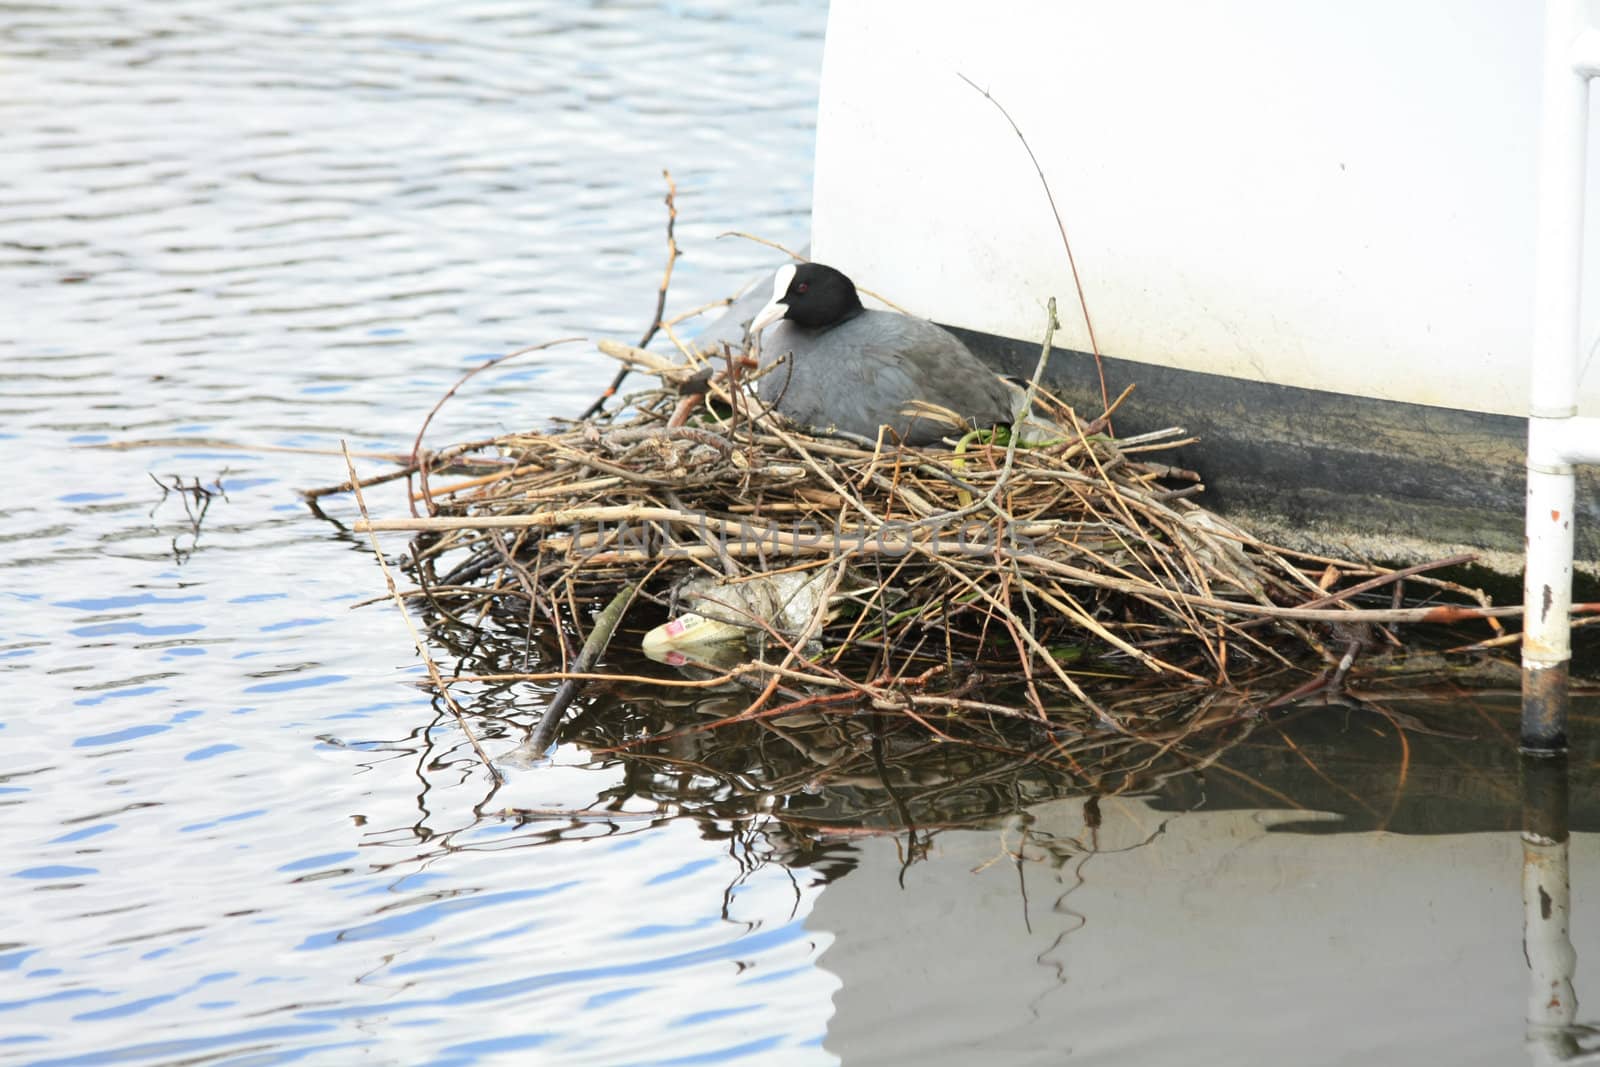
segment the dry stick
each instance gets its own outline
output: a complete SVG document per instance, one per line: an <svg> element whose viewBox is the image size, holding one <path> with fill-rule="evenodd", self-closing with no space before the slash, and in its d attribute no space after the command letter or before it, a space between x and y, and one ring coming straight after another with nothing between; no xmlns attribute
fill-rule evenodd
<svg viewBox="0 0 1600 1067"><path fill-rule="evenodd" d="M469 489L483 486L518 476L541 470L541 466L537 464L526 464L499 470L493 473L453 483L432 492L432 496L448 496ZM419 494L413 494L413 499L420 499Z"/></svg>
<svg viewBox="0 0 1600 1067"><path fill-rule="evenodd" d="M725 231L717 235L718 239L729 237L733 237L750 241L778 251L801 263L810 262L808 257L774 241L741 231Z"/></svg>
<svg viewBox="0 0 1600 1067"><path fill-rule="evenodd" d="M415 465L422 488L422 497L427 500L429 513L436 514L437 510L428 494L428 462L423 460L422 441L430 422L460 387L478 374L510 359L527 353L547 349L561 344L582 341L583 337L568 337L530 346L496 357L476 366L460 377L439 399L430 410L420 426L413 443L411 462ZM410 508L413 517L417 514L415 505L416 497L412 496Z"/></svg>
<svg viewBox="0 0 1600 1067"><path fill-rule="evenodd" d="M399 597L396 584L380 548L376 534L369 532L369 539L389 590L413 638L416 649L424 662L434 686L454 715L460 728L497 785L503 783L503 777L487 755L468 724L464 712L450 694L437 665L431 657L403 599ZM346 450L345 457L359 509L365 519L368 513L351 457Z"/></svg>
<svg viewBox="0 0 1600 1067"><path fill-rule="evenodd" d="M1342 590L1306 602L1299 606L1310 610L1327 605L1346 602L1350 597L1373 590L1391 582L1397 582L1430 570L1465 564L1475 561L1478 557L1476 553L1463 553L1385 573ZM1241 624L1246 627L1258 625L1268 620L1263 619ZM1348 613L1355 614L1357 610L1352 607Z"/></svg>
<svg viewBox="0 0 1600 1067"><path fill-rule="evenodd" d="M1060 682L1104 724L1119 733L1129 733L1127 729L1097 703L1066 673L1058 662L1030 631L1017 627L1025 645L1036 655L1044 660ZM1015 620L1014 614L993 595L944 560L935 557L935 561L953 576L965 584L1003 617Z"/></svg>
<svg viewBox="0 0 1600 1067"><path fill-rule="evenodd" d="M720 307L727 307L735 302L736 297L723 297L682 312L662 321L661 325L662 329L667 330L670 336L673 327ZM682 345L675 342L675 347L682 349Z"/></svg>
<svg viewBox="0 0 1600 1067"><path fill-rule="evenodd" d="M666 233L668 248L668 256L663 276L658 291L657 303L651 323L636 347L643 348L651 341L662 325L665 304L676 258L680 255L674 237L675 222L677 215L675 203L675 184L668 170L663 169L663 175L669 187L664 201L668 210ZM586 421L603 410L605 402L615 395L631 369L628 365L624 363L616 372L612 381L601 394L579 417L579 421Z"/></svg>
<svg viewBox="0 0 1600 1067"><path fill-rule="evenodd" d="M1108 493L1113 510L1120 511L1131 531L1139 526L1134 518L1127 499L1123 496L1123 488L1115 483L1093 449L1087 449L1085 455L1099 476L1100 483ZM1156 592L1151 595L1159 596L1169 593L1176 593L1179 579L1167 562L1163 553L1154 553L1157 562L1171 584L1167 587L1161 584L1154 570L1145 559L1134 552L1132 546L1124 543L1124 548L1143 565L1150 575L1150 585ZM1188 617L1194 635L1215 659L1215 654L1208 636L1191 611ZM1086 502L1091 513L1098 515L1099 510ZM1178 615L1186 615L1174 603L1174 609ZM1113 527L1112 533L1121 541L1120 535ZM1148 534L1140 534L1141 540L1148 540Z"/></svg>
<svg viewBox="0 0 1600 1067"><path fill-rule="evenodd" d="M870 508L855 495L851 493L820 464L799 440L772 422L767 425L766 429L793 453L799 455L805 466L823 480L839 496L854 507L869 521L879 526L883 525L883 520L877 517ZM771 415L770 408L762 413ZM602 350L606 350L606 345L602 343Z"/></svg>
<svg viewBox="0 0 1600 1067"><path fill-rule="evenodd" d="M1459 646L1444 650L1448 653L1473 653L1506 646L1520 642L1523 636L1522 632L1514 632L1471 644ZM1600 624L1600 616L1572 621L1570 629L1574 630L1592 625Z"/></svg>
<svg viewBox="0 0 1600 1067"><path fill-rule="evenodd" d="M826 482L832 490L857 510L869 521L881 527L883 523L864 502L852 494L817 461L798 440L774 424L767 427L792 451L799 454L809 468Z"/></svg>
<svg viewBox="0 0 1600 1067"><path fill-rule="evenodd" d="M450 446L428 457L429 464L435 467L458 465L491 465L500 469L498 476L510 462L500 457L472 457L467 454L497 443L497 438L478 440ZM364 488L405 477L415 472L419 464L416 455L363 452L352 452L353 457L381 459L398 465L399 470L363 479L359 482ZM313 502L323 496L349 492L353 488L349 480L335 485L299 491L303 498ZM339 450L290 450L281 451L302 451L312 454L340 455Z"/></svg>
<svg viewBox="0 0 1600 1067"><path fill-rule="evenodd" d="M1148 597L1157 597L1232 614L1317 622L1453 622L1521 616L1522 604L1487 608L1445 604L1428 608L1319 610L1220 599L1192 594L1136 579L1117 579L1032 553L1008 553L1008 558L1094 587ZM738 524L708 516L684 513L676 509L616 505L569 509L525 515L498 515L375 520L366 519L354 525L355 532L476 530L558 526L581 521L603 521L632 518L693 524L704 522L711 527L739 532ZM866 537L874 530L842 530L841 536L862 535L862 544L854 547L856 552L896 554L915 549L935 557L991 555L992 547L941 542L937 553L930 552L928 544L900 536ZM782 545L787 554L807 554L829 550L827 545L809 542L778 530L763 530L760 535L766 545ZM591 562L615 563L649 561L652 557L635 551L616 551L592 557ZM1600 613L1600 602L1573 604L1574 614ZM738 555L744 546L734 545L728 550ZM694 554L694 548L683 548L681 553Z"/></svg>
<svg viewBox="0 0 1600 1067"><path fill-rule="evenodd" d="M1153 567L1129 543L1130 539L1148 546L1153 546L1151 538L1134 518L1127 503L1130 498L1141 505L1141 514L1148 524L1155 525L1152 515L1159 513L1159 508L1151 506L1147 496L1114 485L1092 450L1085 453L1102 476L1099 481L1085 477L1080 480L1089 488L1105 491L1118 505L1128 524L1124 526L1103 517L1100 509L1086 494L1077 493L1084 511L1100 519L1103 528L1151 576L1148 580L1104 558L1088 546L1078 545L1079 552L1097 561L1108 572L1126 575L1128 581L1137 583L1144 591L1138 596L1152 607L1182 623L1209 649L1209 644L1200 630L1200 621L1191 614L1180 611L1178 605L1157 602L1174 594L1177 580L1162 558L1157 560L1175 586L1161 586ZM1076 485L1080 479L1069 480L1068 485Z"/></svg>
<svg viewBox="0 0 1600 1067"><path fill-rule="evenodd" d="M1008 612L1002 621L1019 651L1019 661L1024 678L1024 684L1029 700L1036 712L1038 720L1048 725L1049 719L1038 690L1033 664L1034 655L1030 652L1026 654L1021 653L1024 643L1020 635L1020 621ZM1001 571L1000 598L1009 602L1011 597L1010 588L1011 571ZM1031 602L1027 602L1025 592L1024 599L1031 611Z"/></svg>
<svg viewBox="0 0 1600 1067"><path fill-rule="evenodd" d="M597 618L594 626L567 674L584 675L605 650L619 624L645 578L628 583L616 594ZM527 743L527 747L534 752L544 753L556 739L556 733L568 707L576 695L582 679L568 676L560 685L553 696L547 709Z"/></svg>
<svg viewBox="0 0 1600 1067"><path fill-rule="evenodd" d="M1015 132L1029 156L1043 187L1053 215L1057 224L1069 262L1088 336L1098 372L1103 404L1109 409L1109 399L1100 352L1096 341L1079 274L1062 218L1040 164L1020 128L1003 105L986 90L981 88L969 78L958 72L958 76L997 108Z"/></svg>
<svg viewBox="0 0 1600 1067"><path fill-rule="evenodd" d="M1114 634L1079 605L1070 595L1060 598L1023 577L1024 585L1033 589L1047 604L1114 647L1133 657L1156 673L1170 672L1186 678L1191 681L1204 683L1205 679L1179 667L1165 662L1130 644Z"/></svg>
<svg viewBox="0 0 1600 1067"><path fill-rule="evenodd" d="M1509 605L1493 608L1446 605L1409 609L1358 609L1336 610L1311 609L1222 600L1171 590L1163 590L1153 593L1148 583L1114 579L1034 554L1022 554L1017 557L1020 562L1091 585L1118 592L1172 597L1194 606L1214 609L1228 613L1316 622L1381 622L1415 623L1455 622L1479 619L1515 617L1523 613L1523 605ZM1600 613L1600 602L1573 605L1574 614Z"/></svg>
<svg viewBox="0 0 1600 1067"><path fill-rule="evenodd" d="M697 374L697 366L684 363L677 363L668 358L646 350L609 339L602 339L595 343L600 352L610 358L621 361L630 369L636 366L643 368L669 384L680 385ZM731 406L733 399L730 391L719 381L713 378L707 384L711 393Z"/></svg>
<svg viewBox="0 0 1600 1067"><path fill-rule="evenodd" d="M488 539L502 560L502 568L496 579L496 589L503 587L505 575L508 570L529 599L528 610L527 631L524 638L523 665L527 665L538 604L537 583L524 565L515 557L529 531L518 531L515 544L507 546L499 531L494 531ZM486 600L479 621L489 611L489 604ZM481 633L481 629L475 627L475 632Z"/></svg>
<svg viewBox="0 0 1600 1067"><path fill-rule="evenodd" d="M324 496L346 493L356 486L367 488L410 477L417 470L417 464L407 462L401 458L402 466L392 471L362 479L354 484L348 482L299 491L302 499L315 502ZM490 477L500 477L498 474Z"/></svg>
<svg viewBox="0 0 1600 1067"><path fill-rule="evenodd" d="M660 522L702 528L741 539L727 549L732 555L749 554L744 538L753 533L759 543L780 549L781 556L833 551L833 546L778 527L752 527L748 521L721 518L707 513L643 504L585 506L532 513L462 516L448 516L363 520L355 525L356 532L401 532L486 531L494 529L554 528L587 522L604 523L629 521ZM838 527L833 531L838 541L855 541L859 547L876 545L875 552L889 554L908 551L912 545L927 546L929 539L910 536L917 523L878 523L874 526ZM600 553L593 562L635 562L652 558L631 549ZM1052 533L1056 527L1049 522L1018 525L1013 531L1020 538ZM962 555L975 546L940 542L939 551ZM573 547L586 544L593 533L580 534ZM683 547L679 554L694 557L693 547ZM1159 592L1158 586L1147 585L1146 591ZM568 535L558 535L564 544Z"/></svg>
<svg viewBox="0 0 1600 1067"><path fill-rule="evenodd" d="M895 567L888 577L875 584L870 595L861 605L853 624L841 640L830 659L836 665L855 641L874 608L879 606L879 600L889 589L911 557L909 552ZM869 637L878 630L876 626L866 631ZM889 635L885 629L882 634L884 640L888 641Z"/></svg>
<svg viewBox="0 0 1600 1067"><path fill-rule="evenodd" d="M1047 303L1047 324L1039 357L1033 374L1026 389L1020 414L1024 419L1029 415L1034 402L1052 350L1054 333L1058 325L1055 297L1051 296ZM982 500L1002 521L1012 518L997 504L998 495L1006 486L1012 471L1021 434L1013 432L1009 435L1002 468L994 484Z"/></svg>

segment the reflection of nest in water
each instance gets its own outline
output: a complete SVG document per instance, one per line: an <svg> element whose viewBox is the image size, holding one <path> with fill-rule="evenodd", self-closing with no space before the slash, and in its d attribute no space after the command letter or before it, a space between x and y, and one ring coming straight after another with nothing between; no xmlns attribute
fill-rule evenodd
<svg viewBox="0 0 1600 1067"><path fill-rule="evenodd" d="M884 712L818 714L806 711L726 721L750 702L753 689L730 682L713 691L677 690L616 679L589 687L587 704L564 726L564 737L589 753L593 768L609 768L615 780L584 810L509 808L503 812L554 838L633 832L672 817L692 819L711 838L740 838L750 859L826 868L849 859L832 846L868 835L913 833L905 845L914 860L932 832L955 828L1030 827L1029 810L1046 801L1081 797L1093 812L1106 798L1162 796L1168 811L1213 805L1222 790L1266 809L1332 810L1352 788L1382 814L1394 805L1387 791L1426 776L1413 760L1426 744L1445 745L1452 736L1433 725L1461 717L1432 713L1458 709L1464 683L1500 683L1515 709L1515 667L1489 663L1471 677L1434 655L1405 653L1362 661L1337 705L1306 712L1333 734L1315 756L1279 739L1275 724L1293 711L1257 712L1300 677L1288 669L1266 672L1240 688L1176 688L1149 678L1101 695L1104 708L1127 728L1109 730L1080 708L1070 729L1013 717L967 722L962 744L943 741L910 716ZM530 729L541 714L550 689L505 681L463 684L456 695L479 722L497 723L502 738ZM519 635L492 627L487 631L439 633L466 672L503 679L525 652ZM1042 840L1030 831L1029 853L1060 859L1083 852L1083 842ZM1466 772L1459 740L1438 763L1457 780ZM614 672L631 674L651 667L635 658L611 663ZM1322 782L1326 793L1304 793Z"/></svg>
<svg viewBox="0 0 1600 1067"><path fill-rule="evenodd" d="M572 665L592 607L613 598L604 621L631 620L694 580L695 611L741 627L762 654L736 646L735 662L698 686L750 683L724 720L865 709L912 719L926 738L979 737L999 718L1024 719L1049 738L1156 730L1166 710L1119 698L1114 713L1105 694L1148 683L1213 686L1237 696L1242 678L1302 662L1332 663L1325 624L1349 617L1350 600L1379 591L1386 600L1406 582L1482 603L1482 596L1426 576L1303 555L1266 545L1193 503L1197 476L1144 458L1149 451L1178 444L1179 429L1121 441L1106 436L1107 415L1088 423L1040 389L1031 409L1060 427L1059 439L1030 447L986 433L967 433L952 450L802 435L763 411L720 370L706 384L715 403L695 425L673 425L674 390L691 372L638 350L620 351L664 380L616 416L552 433L522 433L482 443L476 453L502 457L502 472L445 485L423 483L430 518L373 523L374 528L419 530L406 566L419 585L407 594L437 618L471 629L491 618L553 640L522 680L550 679L555 665ZM1370 630L1338 633L1339 649L1372 639ZM674 662L704 658L684 648Z"/></svg>

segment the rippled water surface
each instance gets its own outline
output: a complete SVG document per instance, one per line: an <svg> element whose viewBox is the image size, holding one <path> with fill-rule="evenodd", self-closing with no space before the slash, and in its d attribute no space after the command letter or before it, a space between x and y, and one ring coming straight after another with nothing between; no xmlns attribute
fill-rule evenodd
<svg viewBox="0 0 1600 1067"><path fill-rule="evenodd" d="M35 1064L1247 1063L1507 1063L1522 1057L1529 980L1522 948L1514 701L1435 688L1393 721L1333 708L1141 757L1103 803L1016 753L966 753L867 723L792 723L699 735L627 761L564 745L551 767L517 761L516 746L547 694L523 690L476 693L477 728L509 776L495 791L450 715L422 692L406 621L388 604L369 546L310 516L295 490L342 480L341 439L360 455L403 452L449 383L489 356L567 336L635 338L650 321L665 251L664 167L677 181L677 308L720 298L773 257L723 230L804 243L824 12L818 4L500 2L94 3L0 6L0 451L7 480L0 516L0 841L0 1063ZM610 373L586 343L525 355L466 385L428 430L430 444L516 429L581 409ZM1579 993L1596 984L1594 744L1573 755L1572 854ZM656 704L624 689L596 697L574 726L589 747L727 711L727 696ZM1428 719L1466 727L1477 743L1397 726ZM404 511L403 488L373 489L374 509ZM1600 733L1591 705L1573 733Z"/></svg>
<svg viewBox="0 0 1600 1067"><path fill-rule="evenodd" d="M804 241L823 12L812 5L311 2L95 4L0 8L0 288L0 448L10 471L0 532L6 853L0 956L0 1060L23 1062L521 1062L618 1063L701 1056L816 1056L837 981L814 964L826 938L803 929L811 880L775 866L741 880L739 849L703 840L691 824L567 830L568 847L534 849L542 833L475 812L486 791L413 678L409 635L392 607L351 608L382 587L368 548L311 519L293 490L341 479L341 460L275 449L406 450L428 408L464 369L488 355L570 335L635 337L648 325L665 255L664 167L678 183L678 307L720 297L772 253L717 233L750 229L780 241ZM511 364L444 410L435 439L522 426L582 407L600 384L592 348L574 346ZM615 775L551 771L495 800L585 808ZM196 536L179 495L164 496L151 477L221 485ZM122 451L94 447L172 437L193 444Z"/></svg>

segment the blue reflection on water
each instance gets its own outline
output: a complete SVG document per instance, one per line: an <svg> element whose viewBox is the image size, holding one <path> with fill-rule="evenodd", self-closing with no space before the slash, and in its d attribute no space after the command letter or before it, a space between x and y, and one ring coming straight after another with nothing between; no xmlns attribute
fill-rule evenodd
<svg viewBox="0 0 1600 1067"><path fill-rule="evenodd" d="M218 743L188 752L184 757L185 761L194 762L207 759L230 752L243 750L241 746L229 743Z"/></svg>
<svg viewBox="0 0 1600 1067"><path fill-rule="evenodd" d="M73 702L81 706L94 706L113 699L123 699L144 696L165 691L169 688L165 686L140 686L117 689L78 699Z"/></svg>
<svg viewBox="0 0 1600 1067"><path fill-rule="evenodd" d="M649 992L649 987L637 986L630 986L601 992L592 995L585 1001L583 1006L586 1011L604 1007L619 1001L630 998L639 994Z"/></svg>
<svg viewBox="0 0 1600 1067"><path fill-rule="evenodd" d="M705 928L716 925L720 920L717 916L705 916L693 922L682 924L646 924L621 932L619 938L627 940L645 939Z"/></svg>
<svg viewBox="0 0 1600 1067"><path fill-rule="evenodd" d="M301 1017L313 1019L341 1018L352 1019L426 1007L459 1006L492 1002L565 985L646 974L658 975L704 963L749 958L777 947L806 939L810 934L799 921L780 928L751 934L724 943L639 963L634 962L552 972L494 984L463 988L438 997L388 1001L382 1004L308 1010L299 1013Z"/></svg>
<svg viewBox="0 0 1600 1067"><path fill-rule="evenodd" d="M46 844L55 844L70 843L87 839L106 833L114 831L117 827L117 823L101 823L83 828L60 836L50 840Z"/></svg>
<svg viewBox="0 0 1600 1067"><path fill-rule="evenodd" d="M346 681L347 675L319 675L304 677L289 677L277 681L249 686L243 690L248 693L275 693L308 688L320 687Z"/></svg>
<svg viewBox="0 0 1600 1067"><path fill-rule="evenodd" d="M663 872L650 878L645 884L654 885L668 883L688 876L716 865L720 861L714 857L705 857L688 862L677 868Z"/></svg>
<svg viewBox="0 0 1600 1067"><path fill-rule="evenodd" d="M427 1062L427 1067L458 1067L475 1062L480 1056L503 1052L512 1052L536 1048L549 1042L556 1035L545 1033L536 1033L502 1037L451 1045L442 1049L439 1057Z"/></svg>
<svg viewBox="0 0 1600 1067"><path fill-rule="evenodd" d="M687 1067L691 1065L724 1062L771 1050L783 1043L779 1037L768 1037L718 1049L699 1052L689 1055L658 1059L634 1061L629 1067Z"/></svg>
<svg viewBox="0 0 1600 1067"><path fill-rule="evenodd" d="M417 909L338 931L310 936L296 948L300 950L318 950L342 943L392 937L417 931L456 914L536 899L573 888L580 884L574 880L534 889L487 894L435 902Z"/></svg>
<svg viewBox="0 0 1600 1067"><path fill-rule="evenodd" d="M94 868L65 865L45 865L23 869L13 873L12 877L31 879L48 879L83 876L98 874L98 870Z"/></svg>
<svg viewBox="0 0 1600 1067"><path fill-rule="evenodd" d="M203 822L186 825L180 828L180 832L187 833L211 829L223 824L256 818L268 813L266 809L255 809L238 813Z"/></svg>
<svg viewBox="0 0 1600 1067"><path fill-rule="evenodd" d="M332 620L325 618L297 618L264 625L259 628L260 632L274 632L291 629L302 628L326 624Z"/></svg>
<svg viewBox="0 0 1600 1067"><path fill-rule="evenodd" d="M160 724L147 724L127 727L110 733L80 737L73 742L74 747L91 747L107 745L134 740L143 737L165 732L171 729L170 725ZM144 692L153 692L160 691L160 687L149 687Z"/></svg>
<svg viewBox="0 0 1600 1067"><path fill-rule="evenodd" d="M742 1006L720 1009L712 1009L693 1013L676 1019L670 1025L674 1027L692 1026L758 1010L758 1005L742 1005Z"/></svg>
<svg viewBox="0 0 1600 1067"><path fill-rule="evenodd" d="M131 1001L121 1004L77 1014L72 1017L74 1021L94 1021L124 1017L141 1013L149 1008L174 1001L179 998L179 994L163 994Z"/></svg>
<svg viewBox="0 0 1600 1067"><path fill-rule="evenodd" d="M187 986L174 992L134 999L123 1003L76 1014L72 1017L74 1021L95 1021L125 1017L140 1014L151 1008L175 1001L213 983L237 977L237 972L227 971L206 974ZM146 954L143 959L154 958L154 954Z"/></svg>
<svg viewBox="0 0 1600 1067"><path fill-rule="evenodd" d="M77 988L57 991L36 997L7 1001L0 1001L0 1012L17 1010L52 1003L89 997L107 997L113 995L110 991L92 988Z"/></svg>
<svg viewBox="0 0 1600 1067"><path fill-rule="evenodd" d="M150 636L166 636L191 633L204 629L199 623L152 624L136 621L123 622L105 623L75 628L68 632L75 636L94 637L127 634Z"/></svg>
<svg viewBox="0 0 1600 1067"><path fill-rule="evenodd" d="M211 1036L145 1043L66 1057L34 1061L29 1067L96 1067L100 1065L132 1062L160 1057L171 1059L190 1053L232 1045L241 1045L328 1032L335 1028L327 1025L293 1024L259 1028ZM285 1059L276 1058L266 1062L288 1062L324 1048L350 1047L366 1042L349 1042L340 1044L306 1048L275 1054Z"/></svg>
<svg viewBox="0 0 1600 1067"><path fill-rule="evenodd" d="M155 593L142 593L77 599L52 602L55 606L88 611L112 610L156 604L177 604L204 601L204 597L200 595L165 596Z"/></svg>
<svg viewBox="0 0 1600 1067"><path fill-rule="evenodd" d="M484 957L475 956L463 957L438 957L413 961L396 965L389 968L389 973L399 975L417 973L428 973L483 963Z"/></svg>
<svg viewBox="0 0 1600 1067"><path fill-rule="evenodd" d="M294 872L325 867L354 858L359 854L355 851L349 850L323 854L310 857L279 866L277 870L281 872Z"/></svg>

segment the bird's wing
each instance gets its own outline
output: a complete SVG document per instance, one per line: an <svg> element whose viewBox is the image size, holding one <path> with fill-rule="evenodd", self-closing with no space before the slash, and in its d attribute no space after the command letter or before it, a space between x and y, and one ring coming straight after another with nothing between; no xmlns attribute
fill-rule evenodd
<svg viewBox="0 0 1600 1067"><path fill-rule="evenodd" d="M903 330L891 344L865 338L859 348L860 369L870 392L872 381L883 383L880 395L894 395L921 402L924 407L946 408L981 425L1008 422L1012 413L1009 393L1000 379L945 329L925 320L911 320L917 328L909 334Z"/></svg>

